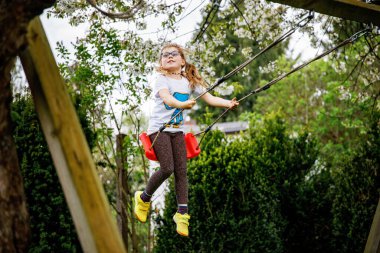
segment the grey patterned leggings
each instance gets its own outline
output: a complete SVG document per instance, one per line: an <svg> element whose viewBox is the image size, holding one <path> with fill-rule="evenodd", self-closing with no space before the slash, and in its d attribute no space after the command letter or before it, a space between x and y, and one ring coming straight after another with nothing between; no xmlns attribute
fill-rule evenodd
<svg viewBox="0 0 380 253"><path fill-rule="evenodd" d="M188 204L188 192L187 169L186 147L185 145L184 134L181 132L172 133L168 132L161 132L156 141L153 148L160 164L160 169L153 174L149 179L145 191L147 194L152 195L163 182L174 172L175 186L176 196L178 204ZM152 142L157 134L157 133L156 133L149 136Z"/></svg>

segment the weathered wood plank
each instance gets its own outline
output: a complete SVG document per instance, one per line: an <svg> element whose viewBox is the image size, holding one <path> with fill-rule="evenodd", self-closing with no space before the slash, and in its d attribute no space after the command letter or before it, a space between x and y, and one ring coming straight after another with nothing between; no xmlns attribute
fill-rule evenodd
<svg viewBox="0 0 380 253"><path fill-rule="evenodd" d="M365 253L379 253L380 251L380 199L379 199L376 211L374 217L369 234L364 252Z"/></svg>
<svg viewBox="0 0 380 253"><path fill-rule="evenodd" d="M326 14L332 16L354 21L370 24L371 23L375 25L380 26L380 5L369 4L358 0L270 0L270 1L278 3L308 10L312 10L319 13Z"/></svg>
<svg viewBox="0 0 380 253"><path fill-rule="evenodd" d="M60 181L84 251L92 253L97 252L126 252L120 236L117 230L115 219L111 215L110 208L103 189L95 169L94 163L74 108L62 79L39 18L35 18L29 25L28 34L28 40L29 46L20 56L32 93L36 108Z"/></svg>

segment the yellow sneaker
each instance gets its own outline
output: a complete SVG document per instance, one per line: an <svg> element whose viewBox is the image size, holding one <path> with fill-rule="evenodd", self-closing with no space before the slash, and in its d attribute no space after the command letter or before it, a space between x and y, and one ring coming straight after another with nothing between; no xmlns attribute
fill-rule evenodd
<svg viewBox="0 0 380 253"><path fill-rule="evenodd" d="M173 217L173 219L177 226L176 225L176 229L177 233L183 236L189 236L189 232L188 228L189 224L190 215L186 214L181 214L177 212Z"/></svg>
<svg viewBox="0 0 380 253"><path fill-rule="evenodd" d="M134 214L137 219L141 222L146 222L148 213L150 206L150 202L145 202L141 199L140 195L144 192L140 191L136 191L134 197L135 204L134 209Z"/></svg>

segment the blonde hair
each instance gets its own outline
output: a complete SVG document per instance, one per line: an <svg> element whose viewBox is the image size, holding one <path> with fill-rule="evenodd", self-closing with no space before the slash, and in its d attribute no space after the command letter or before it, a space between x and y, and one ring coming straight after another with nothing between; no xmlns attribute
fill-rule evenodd
<svg viewBox="0 0 380 253"><path fill-rule="evenodd" d="M181 46L175 43L169 43L165 45L164 45L161 50L159 56L159 62L160 66L156 68L156 71L162 74L168 74L168 71L164 69L161 65L162 55L162 51L167 48L172 47L176 48L185 62L184 69L185 70L181 71L181 75L188 79L190 84L191 89L195 89L196 86L199 85L203 87L207 88L208 86L199 73L197 69L194 65L187 62L186 60L185 53L187 50L185 49Z"/></svg>

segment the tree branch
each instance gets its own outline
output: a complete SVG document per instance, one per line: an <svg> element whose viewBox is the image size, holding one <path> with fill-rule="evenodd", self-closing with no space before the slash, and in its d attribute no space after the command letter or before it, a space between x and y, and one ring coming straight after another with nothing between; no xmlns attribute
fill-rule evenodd
<svg viewBox="0 0 380 253"><path fill-rule="evenodd" d="M87 2L88 3L97 10L104 15L111 18L115 18L119 19L128 20L133 19L136 13L145 6L145 2L142 0L140 0L135 4L127 11L122 13L112 13L104 10L97 6L96 0L86 0Z"/></svg>

